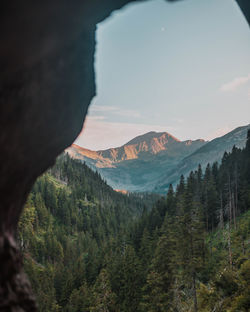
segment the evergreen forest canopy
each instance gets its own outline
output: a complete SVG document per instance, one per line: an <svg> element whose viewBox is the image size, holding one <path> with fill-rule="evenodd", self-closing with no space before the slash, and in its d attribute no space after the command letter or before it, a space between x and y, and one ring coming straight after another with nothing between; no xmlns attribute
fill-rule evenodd
<svg viewBox="0 0 250 312"><path fill-rule="evenodd" d="M220 164L208 164L204 173L199 165L195 172L191 172L187 179L182 176L175 191L170 185L167 196L161 198L151 194L135 194L123 195L114 191L95 173L84 164L65 155L59 157L55 166L38 179L30 195L19 223L18 239L24 256L25 269L31 281L41 312L97 312L102 311L111 312L222 311L244 312L250 310L250 153L250 130L246 146L243 150L234 147L231 153L225 153Z"/></svg>

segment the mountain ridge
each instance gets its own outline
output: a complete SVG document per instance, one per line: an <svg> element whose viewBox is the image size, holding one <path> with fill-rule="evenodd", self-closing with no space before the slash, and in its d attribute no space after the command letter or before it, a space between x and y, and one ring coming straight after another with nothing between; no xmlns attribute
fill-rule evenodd
<svg viewBox="0 0 250 312"><path fill-rule="evenodd" d="M239 127L228 133L211 141L205 141L201 139L181 141L167 132L156 132L152 131L136 137L119 147L104 150L94 151L80 147L74 144L65 151L73 158L77 158L84 162L93 169L98 171L105 180L115 189L120 189L134 192L135 191L152 191L160 193L164 193L168 188L170 183L175 185L183 173L184 177L186 174L197 167L200 162L203 167L210 162L219 161L222 157L225 151L231 151L233 144L241 148L245 145L247 134L247 130L250 125Z"/></svg>
<svg viewBox="0 0 250 312"><path fill-rule="evenodd" d="M166 189L170 184L176 184L176 183L181 175L185 176L191 171L196 169L199 164L204 169L208 163L220 162L224 153L227 152L231 152L234 145L238 148L244 148L247 138L247 130L250 129L250 124L247 125L238 127L227 133L208 142L203 146L198 149L193 153L189 155L179 162L178 166L170 172L168 172L168 176L162 177L159 181L159 186L155 189L161 190L162 188ZM164 180L169 182L167 183L163 183Z"/></svg>
<svg viewBox="0 0 250 312"><path fill-rule="evenodd" d="M99 150L95 151L78 146L80 145L73 144L72 147L76 149L80 154L89 158L96 159L108 159L114 162L118 162L126 160L138 159L144 156L145 157L147 153L151 155L155 155L161 152L167 151L169 148L173 148L173 144L176 147L183 145L187 146L191 145L195 142L205 143L206 141L202 139L181 141L172 135L167 132L156 132L152 131L141 135L137 136L126 143L118 147L111 148L103 150Z"/></svg>
<svg viewBox="0 0 250 312"><path fill-rule="evenodd" d="M162 169L190 154L206 143L203 139L181 141L167 132L156 132L152 131L136 137L119 147L96 151L89 150L74 144L65 151L73 158L80 159L93 169L98 170L104 179L115 189L121 189L131 191L145 191L153 188L149 185L156 182L162 172Z"/></svg>

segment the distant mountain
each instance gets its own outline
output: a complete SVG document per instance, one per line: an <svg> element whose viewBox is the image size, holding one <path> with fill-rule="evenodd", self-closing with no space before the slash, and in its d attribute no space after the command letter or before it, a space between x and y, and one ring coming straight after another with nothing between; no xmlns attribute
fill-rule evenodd
<svg viewBox="0 0 250 312"><path fill-rule="evenodd" d="M189 174L190 171L197 169L198 164L201 164L202 168L205 168L208 163L220 162L222 158L225 151L230 152L234 145L239 148L243 148L246 144L247 132L249 128L250 130L250 125L239 127L230 132L225 135L215 139L209 142L198 149L190 155L181 160L176 167L173 168L165 174L160 178L155 189L156 192L164 192L168 187L170 183L176 184L182 174L185 176Z"/></svg>
<svg viewBox="0 0 250 312"><path fill-rule="evenodd" d="M80 157L80 155L103 162L111 163L123 162L121 161L136 159L148 159L153 157L151 156L161 153L161 155L165 154L170 155L175 154L175 156L184 153L188 153L195 150L198 147L202 146L206 142L203 140L198 140L194 141L188 140L183 142L179 140L170 134L166 132L160 132L160 133L151 131L143 135L138 136L127 143L120 147L107 149L108 150L93 151L80 147L74 144L68 150L69 153L72 153L72 156L77 155ZM97 163L97 167L102 167L101 163Z"/></svg>
<svg viewBox="0 0 250 312"><path fill-rule="evenodd" d="M132 191L152 191L160 193L164 193L168 188L170 183L176 185L181 175L186 176L191 170L195 170L199 163L204 167L210 162L220 161L225 151L230 151L234 145L241 148L245 146L247 134L250 124L236 129L221 137L215 139L209 142L199 139L194 141L190 140L184 141L179 140L167 132L150 132L137 137L120 147L97 151L92 151L78 146L74 144L66 150L71 157L82 160L91 168L98 171L101 175L114 189Z"/></svg>
<svg viewBox="0 0 250 312"><path fill-rule="evenodd" d="M167 132L150 132L137 137L120 147L107 149L108 150L94 151L88 150L74 144L66 150L70 156L86 162L90 167L99 171L102 176L114 189L118 189L132 191L146 191L154 189L157 182L161 176L164 170L170 170L181 160L191 154L202 146L207 143L201 139L193 141L192 140L182 141L179 140Z"/></svg>

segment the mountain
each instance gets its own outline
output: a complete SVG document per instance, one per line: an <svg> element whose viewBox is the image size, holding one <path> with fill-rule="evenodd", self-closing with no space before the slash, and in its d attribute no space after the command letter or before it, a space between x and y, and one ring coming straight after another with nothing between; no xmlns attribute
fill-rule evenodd
<svg viewBox="0 0 250 312"><path fill-rule="evenodd" d="M205 141L201 140L192 141L190 140L182 142L170 134L166 132L162 132L158 133L153 131L142 135L138 136L127 143L120 147L107 149L108 150L93 151L80 147L74 144L67 150L70 155L77 158L81 158L83 156L94 160L98 160L96 166L100 168L109 166L112 162L112 164L128 160L141 159L151 159L155 155L161 153L161 155L173 155L178 156L182 153L189 153L189 151L193 151L197 146L201 146Z"/></svg>
<svg viewBox="0 0 250 312"><path fill-rule="evenodd" d="M143 135L138 136L120 147L97 151L92 151L78 146L74 144L67 149L67 153L73 158L80 159L93 169L97 169L104 179L115 189L134 191L144 191L153 190L159 179L162 176L163 170L168 171L175 167L179 161L191 154L207 143L203 140L199 139L194 141L190 140L184 141L179 140L167 132L150 132Z"/></svg>
<svg viewBox="0 0 250 312"><path fill-rule="evenodd" d="M159 179L157 187L155 189L156 192L164 192L168 187L170 183L175 185L178 181L181 175L187 176L190 171L197 169L198 164L202 164L201 165L204 170L208 163L220 162L223 156L224 152L230 152L234 145L239 148L243 148L245 146L247 137L247 132L250 128L250 124L246 126L239 127L230 132L225 135L215 139L209 142L198 149L195 152L181 160L176 167L173 168L165 174Z"/></svg>
<svg viewBox="0 0 250 312"><path fill-rule="evenodd" d="M167 132L150 132L136 137L120 147L97 151L92 151L81 147L74 144L66 150L71 157L85 162L91 168L98 171L101 175L114 189L132 191L152 191L160 193L164 193L168 188L170 183L176 185L181 175L186 176L191 170L195 170L200 163L204 169L207 163L212 163L221 159L225 151L230 151L234 145L241 148L245 145L248 130L250 125L236 128L236 129L221 137L215 139L209 142L199 139L194 141L190 140L184 141L179 140Z"/></svg>
<svg viewBox="0 0 250 312"><path fill-rule="evenodd" d="M199 139L194 141L190 140L184 141L179 140L167 132L150 132L136 137L120 147L97 151L92 151L73 144L70 148L67 149L67 153L73 158L79 159L85 162L91 168L97 170L106 181L115 189L133 191L152 191L162 193L166 191L170 183L175 185L182 174L186 176L191 170L195 170L200 163L204 169L207 163L212 163L221 159L225 151L229 152L234 145L240 148L244 147L246 141L247 131L250 127L250 124L236 129L221 137L215 139L209 142Z"/></svg>

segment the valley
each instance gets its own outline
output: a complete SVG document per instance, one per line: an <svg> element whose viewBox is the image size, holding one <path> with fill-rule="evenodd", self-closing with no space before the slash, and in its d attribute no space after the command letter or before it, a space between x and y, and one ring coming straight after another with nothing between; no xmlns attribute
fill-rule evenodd
<svg viewBox="0 0 250 312"><path fill-rule="evenodd" d="M29 197L19 223L18 240L24 260L24 268L32 284L39 307L39 312L98 312L102 311L117 312L136 312L195 311L204 312L213 311L248 312L250 308L250 290L249 286L250 274L250 230L250 130L246 144L242 149L234 147L231 152L225 154L219 166L218 162L206 166L204 171L200 165L185 178L181 176L175 190L170 185L166 195L162 196L150 193L134 193L122 194L113 190L100 176L81 161L70 158L67 153L60 156L54 166L38 179Z"/></svg>

